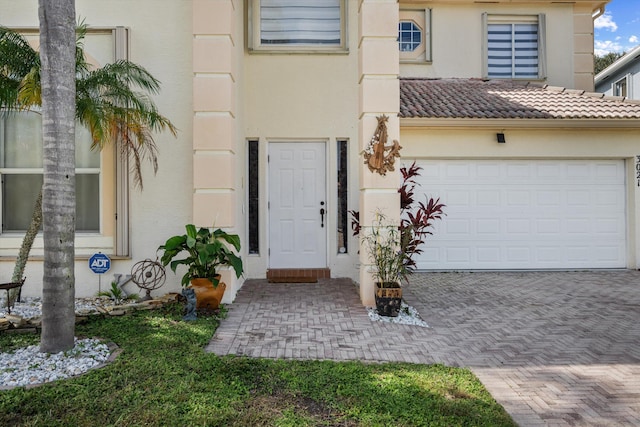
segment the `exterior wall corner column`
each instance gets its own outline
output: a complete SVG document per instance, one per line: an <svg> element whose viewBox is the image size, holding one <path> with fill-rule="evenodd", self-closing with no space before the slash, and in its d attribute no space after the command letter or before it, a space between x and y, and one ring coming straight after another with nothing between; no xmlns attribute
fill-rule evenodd
<svg viewBox="0 0 640 427"><path fill-rule="evenodd" d="M399 52L397 46L399 11L397 0L362 0L359 4L358 16L359 94L359 147L361 152L368 146L377 126L377 116L388 115L388 145L394 140L399 140L400 133L399 110ZM370 171L363 161L359 161L360 189L359 208L362 233L367 233L376 211L381 210L390 221L399 222L400 208L400 199L397 191L400 180L399 167L399 160L396 159L396 170L388 172L384 176ZM373 307L375 286L371 273L371 262L368 254L361 246L360 255L360 296L362 304ZM379 57L382 51L386 55L383 59Z"/></svg>
<svg viewBox="0 0 640 427"><path fill-rule="evenodd" d="M574 6L573 26L574 30L573 37L573 73L574 89L584 90L590 92L594 91L594 24L590 7L586 7Z"/></svg>
<svg viewBox="0 0 640 427"><path fill-rule="evenodd" d="M194 0L193 5L193 133L193 209L192 220L197 226L236 227L236 181L237 147L236 129L237 69L237 50L235 45L239 42L236 25L236 15L243 12L237 9L234 0Z"/></svg>

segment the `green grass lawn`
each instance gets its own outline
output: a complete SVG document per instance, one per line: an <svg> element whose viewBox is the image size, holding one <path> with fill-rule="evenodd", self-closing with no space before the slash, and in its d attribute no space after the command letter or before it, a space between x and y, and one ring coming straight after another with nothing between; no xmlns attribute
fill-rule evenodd
<svg viewBox="0 0 640 427"><path fill-rule="evenodd" d="M112 364L76 378L57 382L30 389L20 388L0 392L0 426L330 426L515 426L509 416L494 400L469 370L442 366L395 363L376 364L352 362L264 360L239 357L222 357L202 352L220 321L214 317L200 317L196 322L182 322L179 306L141 313L123 317L97 318L77 327L76 336L100 337L117 344L123 351ZM36 343L38 336L10 335L0 334L0 351Z"/></svg>

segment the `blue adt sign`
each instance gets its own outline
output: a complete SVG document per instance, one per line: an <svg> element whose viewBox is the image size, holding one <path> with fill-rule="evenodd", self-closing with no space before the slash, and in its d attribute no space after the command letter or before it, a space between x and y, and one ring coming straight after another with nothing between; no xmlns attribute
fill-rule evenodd
<svg viewBox="0 0 640 427"><path fill-rule="evenodd" d="M111 261L109 257L101 253L96 253L90 257L89 262L89 267L94 273L98 274L102 274L107 272L110 268Z"/></svg>

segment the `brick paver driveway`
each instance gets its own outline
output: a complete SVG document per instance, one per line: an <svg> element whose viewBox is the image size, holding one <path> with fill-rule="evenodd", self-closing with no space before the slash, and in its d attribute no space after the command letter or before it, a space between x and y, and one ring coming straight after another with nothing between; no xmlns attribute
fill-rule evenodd
<svg viewBox="0 0 640 427"><path fill-rule="evenodd" d="M360 303L356 287L349 280L335 279L313 284L270 284L265 281L247 281L207 349L217 354L234 354L252 357L381 361L400 361L470 367L496 399L521 426L640 426L640 271L603 271L596 272L450 273L422 273L413 275L411 285L405 288L405 300L418 310L431 328L371 322Z"/></svg>

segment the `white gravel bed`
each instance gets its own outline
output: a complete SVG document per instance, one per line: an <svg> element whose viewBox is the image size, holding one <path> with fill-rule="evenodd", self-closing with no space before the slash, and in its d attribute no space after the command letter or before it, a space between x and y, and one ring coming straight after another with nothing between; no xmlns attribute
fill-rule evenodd
<svg viewBox="0 0 640 427"><path fill-rule="evenodd" d="M71 350L54 354L43 353L39 352L39 346L34 345L19 349L12 352L0 353L0 388L8 388L38 384L63 379L82 374L105 363L109 358L111 351L107 345L96 339L75 339L75 347Z"/></svg>
<svg viewBox="0 0 640 427"><path fill-rule="evenodd" d="M100 366L108 360L112 350L104 343L96 339L75 339L74 349L56 354L40 353L38 344L16 350L12 352L0 353L0 389L7 389L19 386L26 386L44 383L79 375ZM11 310L11 315L16 315L29 319L41 316L41 298L23 298L22 302L17 302ZM80 315L85 315L97 312L96 307L114 305L113 301L108 298L86 298L75 300L75 312ZM0 298L0 318L6 314L6 298Z"/></svg>
<svg viewBox="0 0 640 427"><path fill-rule="evenodd" d="M41 298L35 298L29 297L27 298L22 298L22 302L16 302L11 309L11 314L20 316L26 319L38 317L41 315L42 303ZM85 315L97 312L96 306L110 306L115 305L112 299L105 297L95 297L91 298L77 298L75 301L75 312L79 315ZM8 314L6 304L6 298L2 297L0 300L0 318Z"/></svg>
<svg viewBox="0 0 640 427"><path fill-rule="evenodd" d="M423 321L416 309L402 302L400 311L397 317L382 316L378 314L376 308L372 307L367 307L369 318L373 321L392 323L425 327L429 327L427 323Z"/></svg>

